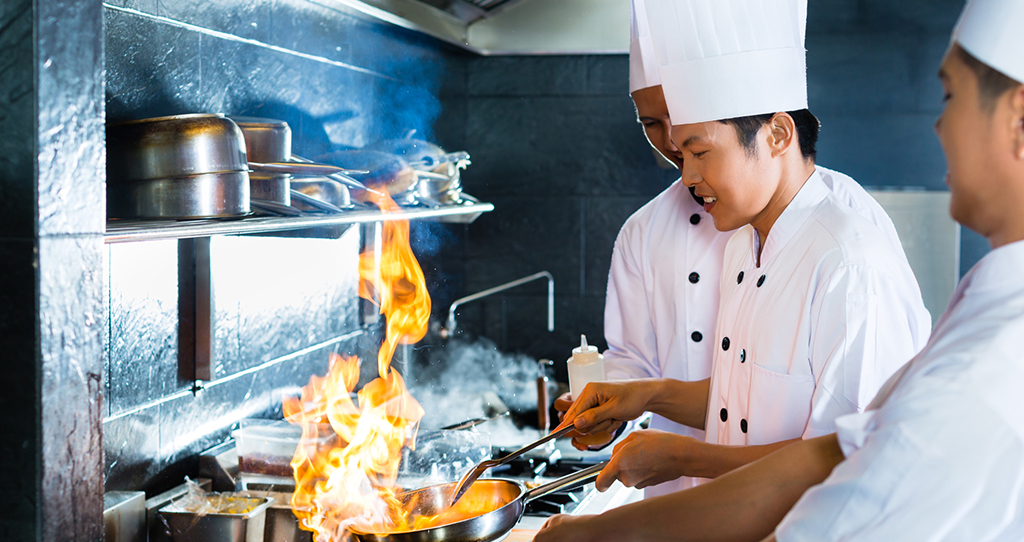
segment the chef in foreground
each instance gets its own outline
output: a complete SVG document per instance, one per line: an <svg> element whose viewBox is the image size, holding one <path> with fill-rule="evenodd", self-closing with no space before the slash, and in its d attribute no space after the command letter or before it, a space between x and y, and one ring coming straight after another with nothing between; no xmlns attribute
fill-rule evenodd
<svg viewBox="0 0 1024 542"><path fill-rule="evenodd" d="M649 0L645 3L653 41L664 44L659 70L672 125L671 137L682 158L682 182L696 191L719 231L735 230L725 248L720 281L720 304L712 344L714 352L711 380L689 382L667 379L591 383L574 401L564 418L585 433L600 432L648 411L704 431L706 446L692 446L673 438L617 444L610 464L597 480L600 488L621 477L629 486L645 477L632 458L640 457L655 470L664 465L678 465L683 475L713 478L766 455L790 442L832 433L837 416L862 411L888 377L922 348L930 332L930 320L906 257L876 225L851 209L829 190L800 140L807 106L803 38L805 0L744 1Z"/></svg>
<svg viewBox="0 0 1024 542"><path fill-rule="evenodd" d="M705 381L710 377L714 351L712 338L718 311L722 261L726 243L732 232L720 232L697 199L680 179L627 219L615 243L609 277L605 316L605 335L610 348L604 353L609 379L668 378L683 381ZM671 141L668 108L662 88L655 49L663 44L654 42L650 33L644 0L632 0L629 89L637 110L638 118L652 147L680 170L682 165L681 151ZM624 451L617 456L622 482L645 489L645 496L656 496L689 487L694 483L677 462L659 462L656 472L642 455ZM844 174L815 166L826 185L840 201L875 224L898 252L903 253L895 228L883 209L857 182ZM655 414L651 422L651 430L632 434L624 449L645 448L654 443L662 443L690 456L709 455L703 431ZM817 121L809 111L802 111L801 151L813 162L818 129ZM580 448L607 444L614 432L577 436L575 444ZM564 412L572 402L568 394L555 403ZM743 459L731 460L715 455L728 470ZM797 21L803 34L806 19ZM801 73L801 84L806 86L806 77ZM642 477L632 478L630 472Z"/></svg>
<svg viewBox="0 0 1024 542"><path fill-rule="evenodd" d="M617 508L598 516L551 518L535 540L539 542L578 540L716 540L817 541L938 540L979 542L1024 540L1024 395L1024 281L1019 280L1024 258L1024 134L1024 4L1020 0L972 0L965 6L938 74L945 90L945 108L935 127L947 159L951 217L987 238L993 248L960 282L925 348L887 382L865 411L836 419L837 432L790 445L767 457L696 488Z"/></svg>

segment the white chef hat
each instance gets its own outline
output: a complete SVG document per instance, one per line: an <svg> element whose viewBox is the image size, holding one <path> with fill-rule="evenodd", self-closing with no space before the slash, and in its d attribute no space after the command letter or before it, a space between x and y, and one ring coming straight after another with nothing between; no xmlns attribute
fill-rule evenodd
<svg viewBox="0 0 1024 542"><path fill-rule="evenodd" d="M631 0L630 4L631 12L631 27L629 57L630 64L629 81L629 91L632 95L635 90L656 86L661 84L656 55L648 27L647 16L644 0Z"/></svg>
<svg viewBox="0 0 1024 542"><path fill-rule="evenodd" d="M646 0L647 18L652 41L660 45L656 51L661 79L672 123L678 125L807 108L806 66L804 43L804 27L806 23L806 0Z"/></svg>
<svg viewBox="0 0 1024 542"><path fill-rule="evenodd" d="M1019 82L1024 82L1024 0L970 0L966 5L953 32L953 39L965 50L980 61Z"/></svg>

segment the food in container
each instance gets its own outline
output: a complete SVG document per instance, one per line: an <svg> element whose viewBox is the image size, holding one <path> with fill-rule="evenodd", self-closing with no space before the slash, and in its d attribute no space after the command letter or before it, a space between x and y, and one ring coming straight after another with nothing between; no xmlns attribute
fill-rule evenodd
<svg viewBox="0 0 1024 542"><path fill-rule="evenodd" d="M186 497L177 500L160 509L158 520L165 523L174 542L263 542L267 508L276 501L272 498L255 498L233 493L203 493L199 491L190 491Z"/></svg>
<svg viewBox="0 0 1024 542"><path fill-rule="evenodd" d="M264 420L243 420L240 429L233 431L232 435L236 442L240 472L273 476L292 477L293 471L290 463L300 442L302 434L300 427L284 421ZM329 424L320 424L318 433L320 437L307 445L330 448L338 445L338 437Z"/></svg>

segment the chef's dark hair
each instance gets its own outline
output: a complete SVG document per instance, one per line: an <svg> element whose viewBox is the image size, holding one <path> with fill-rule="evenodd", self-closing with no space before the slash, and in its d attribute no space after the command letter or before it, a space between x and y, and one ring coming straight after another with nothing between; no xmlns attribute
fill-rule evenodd
<svg viewBox="0 0 1024 542"><path fill-rule="evenodd" d="M816 156L816 144L820 127L820 122L807 108L799 110L786 112L793 118L798 136L798 141L802 156L806 159L814 160ZM756 135L761 128L770 121L774 114L757 115L727 119L719 121L734 127L740 142L752 156L756 151Z"/></svg>
<svg viewBox="0 0 1024 542"><path fill-rule="evenodd" d="M982 62L958 45L954 47L955 53L976 76L979 86L979 98L982 109L989 113L993 113L998 98L1010 90L1019 87L1021 83Z"/></svg>

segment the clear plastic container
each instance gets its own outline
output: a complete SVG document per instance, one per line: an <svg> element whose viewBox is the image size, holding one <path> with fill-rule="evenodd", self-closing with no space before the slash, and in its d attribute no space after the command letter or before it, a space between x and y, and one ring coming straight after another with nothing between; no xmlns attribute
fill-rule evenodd
<svg viewBox="0 0 1024 542"><path fill-rule="evenodd" d="M293 476L291 463L301 439L302 431L300 427L284 421L266 420L242 420L240 429L231 432L235 440L240 472L285 477ZM314 443L318 450L330 448L339 445L338 437L329 424L318 424L318 438Z"/></svg>

